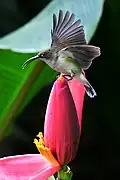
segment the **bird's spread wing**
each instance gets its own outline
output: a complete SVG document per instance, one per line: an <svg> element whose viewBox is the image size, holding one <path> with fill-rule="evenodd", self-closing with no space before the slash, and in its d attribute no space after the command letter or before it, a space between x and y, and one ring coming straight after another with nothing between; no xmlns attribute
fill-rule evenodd
<svg viewBox="0 0 120 180"><path fill-rule="evenodd" d="M60 53L67 51L69 51L72 56L71 58L75 61L77 61L80 65L80 67L84 69L88 69L92 63L92 60L97 57L100 56L100 48L95 46L87 45L88 44L84 45L75 45L67 47L61 50Z"/></svg>
<svg viewBox="0 0 120 180"><path fill-rule="evenodd" d="M75 17L76 16L72 13L71 15L69 11L66 12L64 16L63 15L63 11L61 10L59 11L58 20L55 14L53 14L53 29L51 31L51 35L52 39L51 48L56 48L56 51L58 51L68 46L75 45L81 45L86 44L85 36L83 27L80 23L82 22L80 20L74 21Z"/></svg>

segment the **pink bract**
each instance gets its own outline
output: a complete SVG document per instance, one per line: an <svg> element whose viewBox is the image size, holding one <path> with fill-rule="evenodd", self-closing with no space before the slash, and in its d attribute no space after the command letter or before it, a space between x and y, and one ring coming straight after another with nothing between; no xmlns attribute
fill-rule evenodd
<svg viewBox="0 0 120 180"><path fill-rule="evenodd" d="M60 167L55 167L53 166L47 161L39 154L26 154L28 155L12 156L11 156L3 158L0 159L0 179L3 180L43 180L49 177L55 173L55 172L59 170Z"/></svg>
<svg viewBox="0 0 120 180"><path fill-rule="evenodd" d="M53 154L56 158L58 161L60 165L68 164L71 160L73 160L76 155L79 144L80 135L80 131L78 119L76 110L74 102L69 88L67 80L63 78L58 78L55 82L52 89L49 99L46 113L45 120L44 133L45 145L50 148Z"/></svg>
<svg viewBox="0 0 120 180"><path fill-rule="evenodd" d="M69 87L66 79L60 77L56 80L54 84L50 95L46 112L45 121L44 132L44 136L45 146L49 147L51 152L58 162L56 165L51 163L47 160L40 154L32 154L16 156L11 156L0 159L0 180L42 180L46 179L51 176L55 173L62 167L59 166L67 164L75 158L79 144L80 135L80 131L82 119L82 112L84 96L85 91L83 86L78 80L74 80L69 81Z"/></svg>
<svg viewBox="0 0 120 180"><path fill-rule="evenodd" d="M70 89L71 93L73 97L76 108L79 121L80 129L82 129L82 113L84 98L85 92L84 85L78 80L73 78L72 80L68 82Z"/></svg>

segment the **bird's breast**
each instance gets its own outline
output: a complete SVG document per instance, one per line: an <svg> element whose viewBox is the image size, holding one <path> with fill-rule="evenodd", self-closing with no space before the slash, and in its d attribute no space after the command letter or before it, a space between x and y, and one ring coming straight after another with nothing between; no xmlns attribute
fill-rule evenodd
<svg viewBox="0 0 120 180"><path fill-rule="evenodd" d="M71 74L71 71L76 72L78 68L74 62L71 57L67 57L65 54L61 53L62 54L58 54L60 55L53 58L49 61L47 63L51 68L60 73L63 73L69 75Z"/></svg>
<svg viewBox="0 0 120 180"><path fill-rule="evenodd" d="M71 71L76 71L78 67L76 65L72 59L71 57L68 57L63 54L59 56L56 62L55 69L56 67L56 71L70 75L71 73Z"/></svg>

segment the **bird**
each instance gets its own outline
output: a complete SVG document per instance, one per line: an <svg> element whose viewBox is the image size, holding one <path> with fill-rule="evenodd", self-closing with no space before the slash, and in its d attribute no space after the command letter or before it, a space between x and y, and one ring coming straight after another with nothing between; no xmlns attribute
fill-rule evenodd
<svg viewBox="0 0 120 180"><path fill-rule="evenodd" d="M99 56L100 56L101 52L99 47L94 46L87 43L85 36L84 26L82 25L81 24L81 19L75 20L75 14L71 13L67 10L64 14L61 8L58 13L58 18L56 14L53 14L53 26L51 30L51 44L50 48L44 51L42 51L35 56L31 58L24 62L23 66L23 70L24 69L26 65L27 65L33 61L38 59L42 61L51 67L51 68L59 73L63 74L67 76L71 77L71 79L75 78L79 80L84 86L85 90L87 94L90 98L94 98L97 95L96 92L90 83L87 79L84 74L84 70L86 70L91 66L92 62L92 60Z"/></svg>

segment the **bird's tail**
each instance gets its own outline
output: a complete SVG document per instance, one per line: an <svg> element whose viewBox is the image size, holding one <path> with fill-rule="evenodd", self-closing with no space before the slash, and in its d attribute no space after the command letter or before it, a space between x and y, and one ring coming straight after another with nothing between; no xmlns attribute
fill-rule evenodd
<svg viewBox="0 0 120 180"><path fill-rule="evenodd" d="M93 98L97 95L96 92L89 82L88 81L88 85L84 85L85 89L85 90L87 94L90 98Z"/></svg>
<svg viewBox="0 0 120 180"><path fill-rule="evenodd" d="M81 75L79 77L81 82L84 84L85 90L87 94L90 98L95 98L93 97L97 96L96 92L92 86L89 82L85 77L82 72Z"/></svg>

